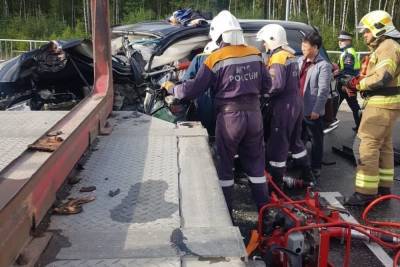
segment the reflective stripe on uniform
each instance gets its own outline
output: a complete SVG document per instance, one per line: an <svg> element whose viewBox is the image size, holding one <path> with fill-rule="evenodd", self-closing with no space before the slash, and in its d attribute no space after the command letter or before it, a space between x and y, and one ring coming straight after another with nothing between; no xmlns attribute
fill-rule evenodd
<svg viewBox="0 0 400 267"><path fill-rule="evenodd" d="M396 70L396 63L391 59L386 59L381 61L374 67L374 71L378 70L379 68L386 67L390 69L391 74L394 74Z"/></svg>
<svg viewBox="0 0 400 267"><path fill-rule="evenodd" d="M356 187L358 187L368 189L374 189L378 187L378 182L374 182L364 181L356 180L356 184L355 182Z"/></svg>
<svg viewBox="0 0 400 267"><path fill-rule="evenodd" d="M379 179L385 181L389 181L389 182L393 181L394 177L394 169L379 169Z"/></svg>
<svg viewBox="0 0 400 267"><path fill-rule="evenodd" d="M394 175L394 169L381 169L380 167L379 172L379 174L387 174Z"/></svg>
<svg viewBox="0 0 400 267"><path fill-rule="evenodd" d="M234 185L234 181L233 179L231 180L219 180L221 187L229 187Z"/></svg>
<svg viewBox="0 0 400 267"><path fill-rule="evenodd" d="M378 187L379 181L379 177L374 175L368 175L361 173L357 173L356 175L356 179L355 183L356 187L367 189L374 189Z"/></svg>
<svg viewBox="0 0 400 267"><path fill-rule="evenodd" d="M307 151L306 149L298 153L294 154L292 154L292 158L297 159L301 158L307 155Z"/></svg>
<svg viewBox="0 0 400 267"><path fill-rule="evenodd" d="M400 104L400 95L396 95L394 96L374 96L370 97L367 101L368 104L374 105L381 105ZM360 84L361 86L361 83Z"/></svg>
<svg viewBox="0 0 400 267"><path fill-rule="evenodd" d="M248 176L248 180L249 179L251 183L257 184L266 183L266 178L265 176L257 177Z"/></svg>
<svg viewBox="0 0 400 267"><path fill-rule="evenodd" d="M286 165L286 161L282 162L279 162L269 161L269 164L274 167L281 168L285 167Z"/></svg>
<svg viewBox="0 0 400 267"><path fill-rule="evenodd" d="M374 176L376 175L366 175L361 173L357 173L356 176L356 180L370 182L378 182L379 180L379 179L378 175Z"/></svg>
<svg viewBox="0 0 400 267"><path fill-rule="evenodd" d="M394 176L388 176L380 175L379 177L381 181L393 182L392 181L394 180Z"/></svg>
<svg viewBox="0 0 400 267"><path fill-rule="evenodd" d="M215 73L225 67L233 65L244 64L254 62L260 61L258 62L262 63L262 60L260 56L256 55L249 55L249 56L234 58L230 58L222 60L217 63L213 66L212 71Z"/></svg>

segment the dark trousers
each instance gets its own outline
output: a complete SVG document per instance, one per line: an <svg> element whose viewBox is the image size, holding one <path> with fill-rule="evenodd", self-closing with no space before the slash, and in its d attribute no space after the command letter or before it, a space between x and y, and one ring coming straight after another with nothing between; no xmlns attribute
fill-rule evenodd
<svg viewBox="0 0 400 267"><path fill-rule="evenodd" d="M345 92L340 88L338 89L340 97L337 110L335 116L336 117L338 110L343 100L346 100L353 114L354 121L357 128L359 127L360 121L360 106L357 100L357 96L353 96L351 97Z"/></svg>
<svg viewBox="0 0 400 267"><path fill-rule="evenodd" d="M291 106L285 104L283 105L277 106L271 111L272 115L268 127L269 132L267 141L266 142L266 163L268 171L277 183L280 183L286 172L286 163L288 156L288 152L291 151L292 157L298 166L302 167L303 170L309 170L309 164L307 156L307 152L302 139L302 129L303 113L302 106L293 104ZM290 112L288 112L288 106L290 107Z"/></svg>
<svg viewBox="0 0 400 267"><path fill-rule="evenodd" d="M306 116L303 121L303 139L305 142L309 140L311 141L311 167L314 169L321 169L323 153L323 145L324 147L323 140L324 136L323 131L323 126L324 124L322 116L316 120L311 120Z"/></svg>
<svg viewBox="0 0 400 267"><path fill-rule="evenodd" d="M218 162L217 169L220 181L227 204L230 211L232 210L234 177L233 178L234 156L238 153L241 164L244 171L248 176L254 199L259 208L268 202L268 192L266 180L264 173L265 167L264 142L263 137L263 125L261 111L239 111L226 113L221 112L217 115L216 132L216 141Z"/></svg>
<svg viewBox="0 0 400 267"><path fill-rule="evenodd" d="M211 91L209 88L205 93L198 97L195 102L197 111L198 120L200 120L202 124L207 130L209 136L215 136L215 129L216 119L213 101L213 96L211 95Z"/></svg>

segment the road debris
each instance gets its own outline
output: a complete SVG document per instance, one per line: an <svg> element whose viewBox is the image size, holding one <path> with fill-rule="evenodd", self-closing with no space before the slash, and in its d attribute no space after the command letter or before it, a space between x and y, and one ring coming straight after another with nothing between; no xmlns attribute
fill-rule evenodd
<svg viewBox="0 0 400 267"><path fill-rule="evenodd" d="M108 194L110 197L113 197L119 194L120 193L120 189L118 188L115 190L110 190Z"/></svg>
<svg viewBox="0 0 400 267"><path fill-rule="evenodd" d="M54 208L53 212L56 214L61 215L68 215L75 214L79 213L83 211L82 206L84 204L95 200L95 196L90 196L86 197L74 198L69 198L67 202L61 204L55 208Z"/></svg>
<svg viewBox="0 0 400 267"><path fill-rule="evenodd" d="M81 187L79 191L80 192L91 192L95 190L96 190L96 186L89 186L85 187Z"/></svg>

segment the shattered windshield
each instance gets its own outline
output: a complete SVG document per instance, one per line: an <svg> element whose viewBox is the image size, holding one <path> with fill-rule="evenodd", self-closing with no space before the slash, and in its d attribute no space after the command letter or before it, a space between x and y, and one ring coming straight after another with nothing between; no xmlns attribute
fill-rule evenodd
<svg viewBox="0 0 400 267"><path fill-rule="evenodd" d="M128 33L123 34L112 39L112 51L114 55L115 55L127 48L132 48L141 51L144 60L147 61L149 60L155 47L157 46L161 39L161 38L154 35L142 34L132 34Z"/></svg>

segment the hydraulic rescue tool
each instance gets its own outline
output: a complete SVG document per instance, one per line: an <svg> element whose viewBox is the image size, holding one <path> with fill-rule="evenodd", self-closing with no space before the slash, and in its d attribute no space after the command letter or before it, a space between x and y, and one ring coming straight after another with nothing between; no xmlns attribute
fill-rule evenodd
<svg viewBox="0 0 400 267"><path fill-rule="evenodd" d="M259 254L268 266L296 267L307 266L316 266L320 267L333 266L328 260L331 239L335 238L344 241L345 247L343 266L349 267L352 239L375 242L384 248L393 251L394 255L393 266L398 266L397 263L400 257L400 234L388 230L388 228L400 228L400 223L394 222L370 221L367 217L370 210L380 202L390 199L400 200L400 196L394 195L387 195L377 199L367 206L362 215L363 224L350 223L341 219L341 214L349 214L346 210L326 204L317 192L312 192L309 187L303 200L293 200L280 190L267 173L269 184L273 190L269 204L262 207L259 212L257 229L252 231L250 241L246 248L249 256Z"/></svg>

